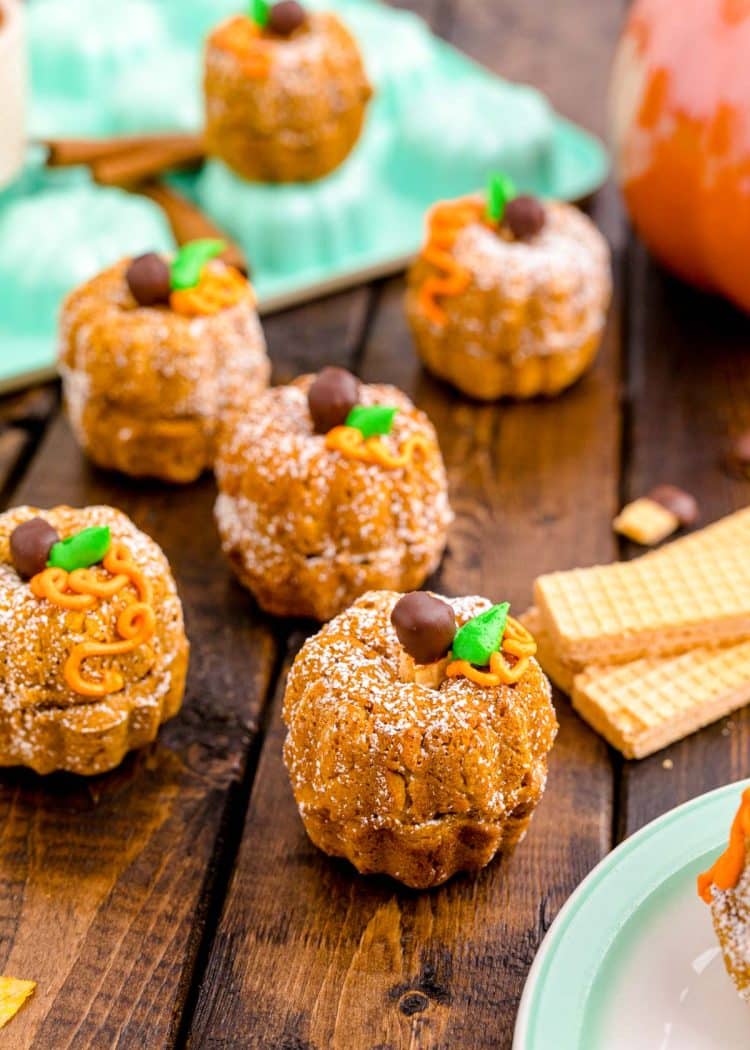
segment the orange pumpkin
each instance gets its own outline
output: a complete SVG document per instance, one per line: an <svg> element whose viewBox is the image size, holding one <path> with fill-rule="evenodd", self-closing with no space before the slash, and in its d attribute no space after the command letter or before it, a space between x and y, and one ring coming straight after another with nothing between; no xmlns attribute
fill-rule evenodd
<svg viewBox="0 0 750 1050"><path fill-rule="evenodd" d="M615 162L626 205L635 226L654 254L676 273L693 283L724 294L750 311L750 0L636 0L623 34L614 65L611 96Z"/></svg>

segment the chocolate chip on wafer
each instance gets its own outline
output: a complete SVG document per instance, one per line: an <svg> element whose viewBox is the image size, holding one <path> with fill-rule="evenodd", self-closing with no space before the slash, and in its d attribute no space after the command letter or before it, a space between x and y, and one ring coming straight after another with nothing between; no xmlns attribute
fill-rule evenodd
<svg viewBox="0 0 750 1050"><path fill-rule="evenodd" d="M750 429L735 437L726 451L724 458L724 466L731 476L746 480L750 478Z"/></svg>
<svg viewBox="0 0 750 1050"><path fill-rule="evenodd" d="M700 514L697 501L690 493L676 486L669 484L661 484L652 489L648 494L648 498L660 504L675 515L678 519L681 526L689 527L696 523Z"/></svg>

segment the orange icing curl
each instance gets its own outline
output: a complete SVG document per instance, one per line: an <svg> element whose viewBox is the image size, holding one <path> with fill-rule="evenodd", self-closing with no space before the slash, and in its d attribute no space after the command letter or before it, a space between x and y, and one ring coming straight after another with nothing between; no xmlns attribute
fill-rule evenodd
<svg viewBox="0 0 750 1050"><path fill-rule="evenodd" d="M709 870L699 875L697 879L698 895L709 905L712 900L711 888L715 886L718 890L726 890L736 886L742 874L746 859L747 841L750 837L750 787L743 791L741 802L732 824L727 848L721 856L717 859Z"/></svg>
<svg viewBox="0 0 750 1050"><path fill-rule="evenodd" d="M251 18L237 16L218 28L212 36L212 42L218 47L233 54L240 61L244 73L251 79L264 79L269 75L272 63L271 42L263 37L259 26Z"/></svg>
<svg viewBox="0 0 750 1050"><path fill-rule="evenodd" d="M466 660L454 660L446 667L446 677L462 676L483 687L495 687L503 684L508 685L517 683L526 671L531 658L536 652L537 647L533 636L514 618L508 617L500 651L491 654L488 672L480 670ZM514 664L509 664L504 657L503 652L516 658Z"/></svg>
<svg viewBox="0 0 750 1050"><path fill-rule="evenodd" d="M118 616L116 627L122 641L107 643L83 642L74 646L65 662L63 673L68 686L75 692L88 697L101 697L124 688L124 679L118 671L109 668L103 672L100 680L85 678L82 665L90 657L122 655L131 652L149 640L155 631L156 623L151 585L133 559L125 544L114 543L102 562L103 568L112 575L110 579L102 579L94 569L77 569L69 573L60 568L48 567L31 579L30 587L36 598L45 599L64 609L79 611L93 608L99 600L111 598L129 584L135 587L139 600L126 606Z"/></svg>
<svg viewBox="0 0 750 1050"><path fill-rule="evenodd" d="M427 240L420 257L437 269L439 274L426 278L419 291L419 303L426 316L435 324L442 327L447 322L447 314L438 302L438 297L453 296L460 294L470 285L471 273L459 264L451 253L459 233L472 222L485 221L484 214L485 208L482 202L463 199L440 204L435 207L429 216Z"/></svg>
<svg viewBox="0 0 750 1050"><path fill-rule="evenodd" d="M245 277L236 269L228 266L222 269L218 269L207 266L203 268L199 282L195 287L171 291L170 306L174 312L188 317L209 316L236 305L245 297L252 296L252 289Z"/></svg>
<svg viewBox="0 0 750 1050"><path fill-rule="evenodd" d="M338 451L349 458L391 469L406 467L412 460L416 451L426 453L429 449L429 442L421 435L413 435L407 439L398 454L392 454L383 443L380 435L365 439L358 427L336 426L326 434L325 444L327 448Z"/></svg>

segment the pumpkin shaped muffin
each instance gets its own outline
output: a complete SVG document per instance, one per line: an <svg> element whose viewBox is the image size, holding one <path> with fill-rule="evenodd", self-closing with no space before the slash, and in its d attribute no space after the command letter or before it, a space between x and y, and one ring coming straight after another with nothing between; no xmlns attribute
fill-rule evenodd
<svg viewBox="0 0 750 1050"><path fill-rule="evenodd" d="M171 261L154 253L120 261L71 293L63 304L60 323L59 364L70 422L81 446L97 465L135 476L150 476L173 482L190 482L213 464L217 428L228 409L242 409L267 385L270 369L251 285L238 271L216 258L224 246L221 241L196 241L183 247Z"/></svg>
<svg viewBox="0 0 750 1050"><path fill-rule="evenodd" d="M721 948L726 969L742 999L750 1002L750 788L746 788L731 827L727 848L708 871L698 876L698 893L710 907L714 929Z"/></svg>
<svg viewBox="0 0 750 1050"><path fill-rule="evenodd" d="M377 587L407 589L418 587L440 562L452 516L448 502L446 473L435 433L429 419L393 386L362 384L347 370L326 367L318 376L304 376L287 386L270 389L224 428L215 467L219 493L215 511L223 548L239 578L264 609L275 614L307 616L326 621L367 590Z"/></svg>
<svg viewBox="0 0 750 1050"><path fill-rule="evenodd" d="M427 368L465 394L484 400L555 395L578 379L593 362L601 340L611 293L609 246L592 222L576 208L563 202L517 196L509 180L498 175L491 180L487 198L477 195L437 204L428 215L426 244L409 271L406 311L418 353Z"/></svg>
<svg viewBox="0 0 750 1050"><path fill-rule="evenodd" d="M167 560L159 547L121 512L105 505L78 509L62 506L45 511L23 506L0 515L0 617L4 626L0 639L0 766L25 765L41 773L63 770L92 776L117 766L128 751L154 741L160 724L178 712L183 697L189 649L184 630L182 608Z"/></svg>
<svg viewBox="0 0 750 1050"><path fill-rule="evenodd" d="M507 604L493 606L482 597L444 598L423 592L404 595L383 591L366 594L304 644L291 669L284 699L284 717L288 730L283 753L302 820L312 841L327 854L346 858L363 874L384 873L418 890L438 885L457 872L481 870L500 850L510 850L523 836L546 784L547 758L557 727L548 681L534 658L535 640L509 615Z"/></svg>
<svg viewBox="0 0 750 1050"><path fill-rule="evenodd" d="M295 0L286 0L270 5L264 0L255 0L248 15L237 15L217 27L208 37L205 56L206 148L243 178L253 181L286 182L317 180L343 163L360 136L367 104L372 93L358 47L348 30L333 13L307 11Z"/></svg>

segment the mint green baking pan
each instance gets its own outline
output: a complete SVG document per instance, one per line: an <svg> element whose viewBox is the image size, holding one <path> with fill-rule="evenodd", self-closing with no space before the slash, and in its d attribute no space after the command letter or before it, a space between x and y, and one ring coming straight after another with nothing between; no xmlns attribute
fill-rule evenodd
<svg viewBox="0 0 750 1050"><path fill-rule="evenodd" d="M506 170L522 191L577 200L596 190L607 174L607 156L599 140L557 115L539 91L493 76L433 35L421 18L371 0L313 0L308 5L336 9L360 41L375 92L362 138L344 166L317 183L285 185L246 184L218 161L209 161L197 175L175 177L174 182L244 249L251 263L261 310L267 312L402 269L420 246L425 211L434 201L480 188L491 170ZM32 89L29 110L30 139L199 129L202 121L201 56L203 38L213 25L244 7L240 0L31 0L26 6ZM17 182L0 194L0 390L54 373L56 317L63 294L122 255L173 247L171 233L158 207L146 199L93 185L84 170L46 171L41 150L30 148L27 168Z"/></svg>

